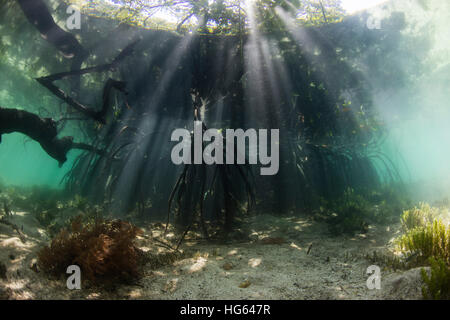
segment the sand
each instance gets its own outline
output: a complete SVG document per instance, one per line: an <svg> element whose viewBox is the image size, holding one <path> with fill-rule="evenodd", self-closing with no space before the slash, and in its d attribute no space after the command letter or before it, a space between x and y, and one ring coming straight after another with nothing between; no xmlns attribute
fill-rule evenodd
<svg viewBox="0 0 450 320"><path fill-rule="evenodd" d="M269 215L258 215L245 219L245 229L236 232L240 239L221 244L204 241L186 241L181 247L189 253L188 257L166 266L154 269L149 266L144 267L144 276L135 283L126 285L117 285L112 291L83 285L81 290L67 290L65 279L50 279L36 267L36 252L49 241L44 231L30 214L16 212L13 218L16 225L23 226L24 244L11 227L0 224L0 262L6 266L6 279L0 279L0 298L17 299L288 299L292 300L317 299L421 299L421 287L420 268L403 271L381 270L381 289L368 289L366 282L369 276L365 273L372 263L365 258L366 253L393 249L392 239L399 234L399 226L369 226L369 233L353 236L331 236L325 223L304 217L277 217ZM162 236L162 229L153 225L144 227L145 234L137 240L137 245L145 251L155 247L152 237Z"/></svg>

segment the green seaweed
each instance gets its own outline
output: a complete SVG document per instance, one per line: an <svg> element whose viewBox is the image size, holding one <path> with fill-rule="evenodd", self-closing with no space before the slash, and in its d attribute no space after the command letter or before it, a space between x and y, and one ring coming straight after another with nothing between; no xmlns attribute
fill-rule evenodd
<svg viewBox="0 0 450 320"><path fill-rule="evenodd" d="M421 276L424 283L422 290L422 294L424 299L431 300L450 300L450 268L448 264L444 260L431 257L429 260L431 266L430 275L423 267L421 270Z"/></svg>
<svg viewBox="0 0 450 320"><path fill-rule="evenodd" d="M450 228L445 223L438 219L434 219L432 223L429 223L424 226L418 226L408 231L397 239L397 243L401 250L409 253L410 257L414 257L419 265L427 262L427 260L432 257L436 259L441 259L450 265Z"/></svg>

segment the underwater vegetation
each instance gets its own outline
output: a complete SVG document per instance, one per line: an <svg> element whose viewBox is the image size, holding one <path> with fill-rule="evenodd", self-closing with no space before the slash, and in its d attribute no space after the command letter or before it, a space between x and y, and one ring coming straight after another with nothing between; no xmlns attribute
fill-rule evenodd
<svg viewBox="0 0 450 320"><path fill-rule="evenodd" d="M145 278L145 272L171 264L177 277L185 272L175 263L190 256L191 247L217 253L222 245L239 247L208 256L197 254L193 258L220 268L208 268L208 272L236 274L248 268L267 276L271 269L286 268L281 288L292 275L294 284L282 297L296 297L307 292L297 278L299 265L305 262L302 275L321 281L326 268L333 266L328 291L319 288L316 297L356 297L356 290L340 280L361 281L345 269L357 254L352 271L368 262L401 271L422 268L423 297L429 300L449 298L450 232L447 219L449 200L433 201L447 192L435 185L415 187L433 171L442 184L448 156L443 140L450 135L446 121L449 77L448 49L437 35L448 28L445 1L433 0L391 0L370 10L347 15L339 0L179 0L136 1L108 0L13 0L0 3L0 171L0 222L8 241L0 255L0 284L9 281L14 265L33 254L42 273L30 277L63 278L69 265L77 264L89 284L128 283ZM209 128L217 128L214 144L229 130L277 131L277 139L269 147L251 146L251 136L241 139L250 142L243 155L222 145L214 152L235 161L225 164L188 161L178 164L171 158L173 130L181 129L194 144L181 151L195 150L196 128L205 134ZM277 173L269 176L255 175L266 164L248 161L253 153L258 158L277 155ZM233 286L246 293L259 287L258 279L241 279ZM78 3L79 28L69 28L67 8ZM255 255L249 265L241 251ZM425 131L437 126L433 136ZM165 12L174 20L165 21Z"/></svg>
<svg viewBox="0 0 450 320"><path fill-rule="evenodd" d="M5 187L0 194L0 203L9 208L18 211L30 212L47 232L51 238L64 228L69 228L72 222L77 216L82 215L84 222L88 221L92 222L103 217L104 208L97 204L92 204L87 198L77 195L71 195L62 190L45 187Z"/></svg>
<svg viewBox="0 0 450 320"><path fill-rule="evenodd" d="M419 263L423 263L432 257L436 259L442 259L446 264L450 264L450 226L437 217L439 210L431 207L427 204L421 204L419 208L415 208L404 212L401 219L405 234L400 237L397 241L399 248L407 253Z"/></svg>
<svg viewBox="0 0 450 320"><path fill-rule="evenodd" d="M422 283L422 295L424 299L450 299L450 226L444 217L448 211L448 202L444 199L445 205L437 207L432 206L427 203L423 202L412 208L403 211L399 219L401 226L402 234L394 239L395 251L374 251L370 254L366 254L365 258L372 263L380 265L388 269L394 270L408 270L419 266L423 267L420 271Z"/></svg>
<svg viewBox="0 0 450 320"><path fill-rule="evenodd" d="M347 191L345 196L341 199L334 201L331 207L334 212L330 219L330 231L336 235L344 233L350 234L359 233L366 233L368 230L368 226L367 219L370 212L369 207L370 206L366 199L359 195L355 195L352 191Z"/></svg>
<svg viewBox="0 0 450 320"><path fill-rule="evenodd" d="M433 223L434 218L436 218L439 212L439 208L432 207L427 203L420 203L419 207L415 207L412 209L404 211L401 217L401 222L403 230L407 232L416 228L420 227L422 228L427 226L428 224Z"/></svg>
<svg viewBox="0 0 450 320"><path fill-rule="evenodd" d="M405 210L402 215L401 221L404 234L397 238L396 242L402 252L407 255L406 260L409 264L430 266L429 272L421 268L421 276L424 283L422 290L423 297L426 299L448 299L450 296L450 225L440 218L441 212L440 208L432 207L426 203L420 203L420 205L409 210Z"/></svg>
<svg viewBox="0 0 450 320"><path fill-rule="evenodd" d="M87 279L95 283L117 281L127 281L139 277L139 262L141 255L139 251L132 242L140 232L140 229L129 223L120 220L110 221L97 220L95 223L82 224L81 217L72 222L70 229L63 229L59 234L54 237L49 246L42 248L38 254L38 264L40 268L51 275L60 276L65 273L68 266L73 265L77 265L82 269L84 276Z"/></svg>
<svg viewBox="0 0 450 320"><path fill-rule="evenodd" d="M388 185L369 191L360 191L358 192L351 188L347 188L342 196L329 200L321 199L321 205L317 211L323 213L328 217L327 222L329 223L330 231L333 235L363 233L367 233L369 224L373 223L378 224L388 224L396 222L404 209L410 206L411 201L404 189L397 185Z"/></svg>
<svg viewBox="0 0 450 320"><path fill-rule="evenodd" d="M421 274L424 285L422 289L422 292L424 299L442 300L446 300L450 299L450 267L448 263L441 259L431 257L429 261L431 267L430 276L425 269L421 269Z"/></svg>

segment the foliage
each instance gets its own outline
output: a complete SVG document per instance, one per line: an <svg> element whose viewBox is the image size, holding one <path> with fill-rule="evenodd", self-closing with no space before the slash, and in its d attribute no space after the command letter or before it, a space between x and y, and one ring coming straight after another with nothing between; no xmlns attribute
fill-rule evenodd
<svg viewBox="0 0 450 320"><path fill-rule="evenodd" d="M94 223L95 220L103 218L103 207L90 203L88 199L77 194L73 196L67 195L65 191L41 186L39 187L6 187L0 195L0 204L5 204L15 210L21 210L29 212L34 216L41 226L45 228L51 237L55 236L61 229L70 227L74 219L81 215L84 223Z"/></svg>
<svg viewBox="0 0 450 320"><path fill-rule="evenodd" d="M366 253L365 258L373 264L377 265L381 265L386 268L394 270L394 271L399 270L405 270L410 268L408 262L389 251L374 251L371 253Z"/></svg>
<svg viewBox="0 0 450 320"><path fill-rule="evenodd" d="M260 0L255 3L258 10L258 19L261 25L262 30L268 32L279 31L283 29L284 23L282 16L290 16L298 25L307 26L318 26L326 24L341 22L345 13L341 5L340 0ZM282 12L280 16L280 11Z"/></svg>
<svg viewBox="0 0 450 320"><path fill-rule="evenodd" d="M439 209L432 207L427 203L420 203L419 208L414 206L414 209L406 210L403 213L401 220L402 227L405 232L412 230L419 227L425 227L429 224L433 222L433 219L438 215Z"/></svg>
<svg viewBox="0 0 450 320"><path fill-rule="evenodd" d="M419 225L423 223L423 220L415 218L407 221L414 221L417 225L398 238L397 243L401 250L406 251L410 253L410 257L414 257L418 263L424 263L431 257L438 259L441 259L448 264L450 264L450 227L441 220L435 218L432 222L428 222L424 225ZM415 217L424 217L420 214L416 214ZM409 218L410 213L408 213Z"/></svg>
<svg viewBox="0 0 450 320"><path fill-rule="evenodd" d="M92 224L83 224L80 217L73 222L69 230L62 230L52 241L50 245L41 249L38 254L38 265L46 272L55 276L59 276L65 273L67 267L74 264L80 267L84 278L96 283L103 281L124 281L133 279L140 275L139 268L141 253L132 242L141 231L136 227L126 222L118 220L112 221L107 221L99 220Z"/></svg>
<svg viewBox="0 0 450 320"><path fill-rule="evenodd" d="M42 226L46 227L50 225L55 218L57 217L58 213L61 208L61 203L58 199L62 199L60 192L54 190L50 190L46 188L39 188L35 187L37 188L33 188L30 194L25 194L24 202L28 204L24 208L32 213Z"/></svg>
<svg viewBox="0 0 450 320"><path fill-rule="evenodd" d="M414 265L431 265L429 274L425 269L421 269L421 276L424 284L422 288L422 294L425 299L450 299L450 226L440 218L441 212L439 208L433 207L426 203L420 203L419 207L404 211L401 217L401 223L404 234L396 239L397 246L404 252L408 254L404 263L409 266Z"/></svg>
<svg viewBox="0 0 450 320"><path fill-rule="evenodd" d="M431 272L430 276L425 269L421 269L421 274L424 285L422 288L422 292L424 299L431 300L429 299L438 300L450 300L450 268L448 263L441 259L436 259L432 257L429 261L431 266Z"/></svg>
<svg viewBox="0 0 450 320"><path fill-rule="evenodd" d="M322 197L321 202L321 211L325 211L326 214L331 217L328 221L330 225L330 229L332 233L337 234L345 233L352 234L356 232L364 233L368 231L368 223L387 224L391 223L398 218L403 209L407 207L410 201L399 186L395 185L385 185L371 191L370 192L362 190L356 192L353 188L348 188L344 191L343 195L330 201L325 201Z"/></svg>
<svg viewBox="0 0 450 320"><path fill-rule="evenodd" d="M355 193L353 189L349 188L344 192L343 196L335 201L331 202L330 209L335 210L329 222L330 224L330 229L333 234L339 234L343 233L352 234L356 232L365 233L368 231L367 216L370 211L370 206L367 200L359 194Z"/></svg>
<svg viewBox="0 0 450 320"><path fill-rule="evenodd" d="M340 0L320 0L316 1L303 1L303 6L301 11L296 15L307 25L318 25L330 23L334 23L342 21L345 12L344 11L341 5Z"/></svg>
<svg viewBox="0 0 450 320"><path fill-rule="evenodd" d="M201 0L183 0L179 1L169 0L138 1L122 0L113 0L116 6L110 5L102 1L91 1L70 0L66 2L78 5L86 13L109 17L125 23L147 28L182 31L195 30L201 33L224 34L233 34L245 32L253 22L249 21L254 19L262 30L270 32L279 30L283 25L276 11L283 10L289 14L301 25L316 25L337 22L342 19L344 12L339 0L257 0L253 1L235 0L217 0L213 1Z"/></svg>
<svg viewBox="0 0 450 320"><path fill-rule="evenodd" d="M81 218L82 222L90 224L95 223L96 220L103 219L104 215L103 210L100 206L96 205L89 204L86 199L76 195L74 200L60 202L58 211L55 217L51 220L45 226L50 237L53 237L59 233L63 229L70 228L74 220ZM76 198L80 199L84 204L80 206L80 204Z"/></svg>
<svg viewBox="0 0 450 320"><path fill-rule="evenodd" d="M411 200L409 197L407 192L403 186L399 184L391 184L389 185L385 185L370 192L367 197L369 202L373 204L373 208L371 218L375 223L387 224L396 223L399 217L405 209L411 207Z"/></svg>
<svg viewBox="0 0 450 320"><path fill-rule="evenodd" d="M13 187L11 186L4 189L0 197L4 203L8 204L11 208L22 210L32 213L42 226L46 227L56 218L61 206L61 202L64 197L62 191L44 187L33 187L29 188L23 187Z"/></svg>

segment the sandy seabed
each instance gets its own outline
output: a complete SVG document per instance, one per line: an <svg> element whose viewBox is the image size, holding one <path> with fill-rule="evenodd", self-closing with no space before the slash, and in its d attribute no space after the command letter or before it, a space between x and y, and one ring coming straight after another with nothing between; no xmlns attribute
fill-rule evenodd
<svg viewBox="0 0 450 320"><path fill-rule="evenodd" d="M366 283L368 278L367 269L372 263L366 257L367 253L387 251L393 247L392 239L399 234L400 225L382 226L370 226L367 233L354 236L331 236L325 223L306 217L277 217L265 214L247 218L241 239L222 244L188 240L182 245L184 251L197 252L169 265L158 268L144 267L143 277L131 285L117 284L113 291L92 287L84 287L80 290L67 290L65 279L52 280L36 267L36 252L49 241L43 229L31 214L16 212L13 217L14 223L21 227L26 241L21 241L16 231L9 226L0 224L0 261L6 268L6 272L0 280L0 298L7 299L248 299L286 299L293 300L316 299L421 299L421 285L420 268L403 271L381 270L381 289L368 289ZM144 234L137 239L137 246L144 250L155 247L152 238L161 236L162 231L149 226L143 228Z"/></svg>

